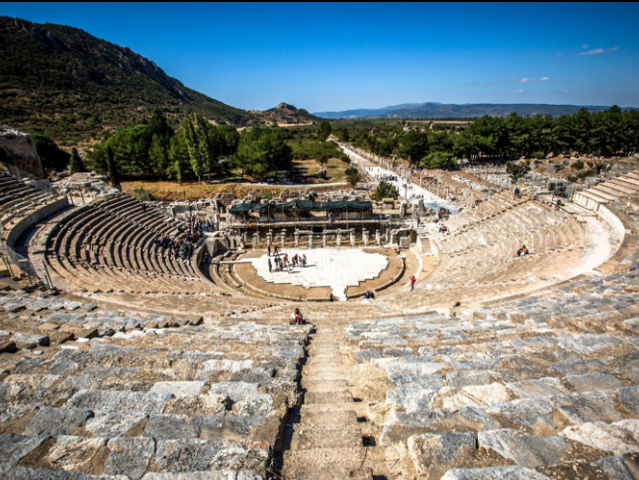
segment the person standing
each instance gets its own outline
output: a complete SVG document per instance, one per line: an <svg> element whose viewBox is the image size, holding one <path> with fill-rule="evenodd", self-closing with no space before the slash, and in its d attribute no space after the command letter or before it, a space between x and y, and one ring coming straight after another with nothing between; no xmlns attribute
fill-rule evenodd
<svg viewBox="0 0 639 480"><path fill-rule="evenodd" d="M416 280L414 276L411 276L410 279L411 291L415 290L414 289L414 287Z"/></svg>
<svg viewBox="0 0 639 480"><path fill-rule="evenodd" d="M273 272L272 271L272 263L270 257L268 260L268 265L269 273Z"/></svg>
<svg viewBox="0 0 639 480"><path fill-rule="evenodd" d="M271 254L271 247L269 244L267 247L267 254L270 258Z"/></svg>

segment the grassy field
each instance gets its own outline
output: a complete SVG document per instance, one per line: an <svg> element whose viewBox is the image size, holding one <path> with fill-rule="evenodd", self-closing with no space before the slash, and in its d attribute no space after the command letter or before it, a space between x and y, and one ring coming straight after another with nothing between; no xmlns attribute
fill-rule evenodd
<svg viewBox="0 0 639 480"><path fill-rule="evenodd" d="M313 159L305 160L295 160L293 162L296 173L302 177L300 183L312 184L332 183L345 181L345 170L351 165L336 158L330 158L325 165L326 171L326 179L323 179L315 177L321 167L317 161Z"/></svg>
<svg viewBox="0 0 639 480"><path fill-rule="evenodd" d="M214 197L218 193L232 193L238 198L242 198L252 191L256 190L263 195L269 193L274 196L279 195L284 187L270 187L250 186L231 184L212 184L193 182L184 182L181 186L175 182L161 181L154 182L142 181L122 182L122 190L126 193L133 195L135 190L143 190L149 193L152 200L161 201L182 201L187 200L192 201L204 198Z"/></svg>

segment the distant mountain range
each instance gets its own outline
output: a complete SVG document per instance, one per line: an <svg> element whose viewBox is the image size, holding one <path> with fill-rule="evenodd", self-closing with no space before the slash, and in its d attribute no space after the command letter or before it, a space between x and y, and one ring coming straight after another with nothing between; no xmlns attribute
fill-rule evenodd
<svg viewBox="0 0 639 480"><path fill-rule="evenodd" d="M70 146L82 142L90 142L98 137L101 132L134 125L149 117L157 107L164 112L175 127L186 113L197 111L211 121L239 126L302 123L318 123L320 119L285 103L265 112L248 112L225 104L187 87L176 79L169 76L152 61L124 47L97 38L80 29L54 24L36 24L23 20L0 16L0 122L30 133L45 133L62 145Z"/></svg>
<svg viewBox="0 0 639 480"><path fill-rule="evenodd" d="M610 106L586 106L539 104L445 104L434 102L416 103L391 106L378 109L359 109L336 112L318 112L313 115L326 119L374 118L474 118L486 115L502 117L515 112L522 116L539 114L556 116L575 113L584 107L590 111L599 111L606 110Z"/></svg>

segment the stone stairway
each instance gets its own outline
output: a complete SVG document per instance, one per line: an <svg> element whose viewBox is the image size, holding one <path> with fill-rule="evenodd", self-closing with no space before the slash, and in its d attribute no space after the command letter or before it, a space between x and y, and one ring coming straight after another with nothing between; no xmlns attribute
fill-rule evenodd
<svg viewBox="0 0 639 480"><path fill-rule="evenodd" d="M284 464L282 472L283 478L300 480L307 479L322 480L351 478L352 479L373 479L372 472L369 467L362 467L366 454L365 440L359 423L365 418L358 415L358 399L353 397L353 388L352 369L343 353L343 334L339 330L328 327L319 327L310 344L307 361L302 370L302 388L305 393L303 404L294 410L286 430L285 451L283 456Z"/></svg>

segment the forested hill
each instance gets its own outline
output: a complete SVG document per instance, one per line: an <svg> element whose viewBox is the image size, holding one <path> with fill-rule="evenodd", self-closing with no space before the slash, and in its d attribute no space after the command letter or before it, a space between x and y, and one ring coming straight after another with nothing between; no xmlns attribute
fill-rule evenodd
<svg viewBox="0 0 639 480"><path fill-rule="evenodd" d="M206 118L219 123L246 125L263 123L259 116L227 105L188 88L176 79L170 77L154 63L129 49L94 37L80 29L52 24L36 24L22 20L0 16L0 122L30 133L45 133L60 144L69 145L88 140L106 129L111 130L140 123L158 108L165 112L170 122L177 126L186 113L196 111Z"/></svg>

